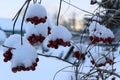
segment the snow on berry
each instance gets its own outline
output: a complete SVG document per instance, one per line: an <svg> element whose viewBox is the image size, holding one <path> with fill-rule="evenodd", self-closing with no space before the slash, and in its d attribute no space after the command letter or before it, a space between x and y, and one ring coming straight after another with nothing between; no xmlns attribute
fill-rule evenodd
<svg viewBox="0 0 120 80"><path fill-rule="evenodd" d="M100 23L102 20L101 18L97 16L93 16L92 19L92 21L95 21Z"/></svg>
<svg viewBox="0 0 120 80"><path fill-rule="evenodd" d="M29 8L28 9L27 13L26 14L26 20L27 22L31 22L31 23L36 25L40 23L45 23L47 18L47 13L45 8L40 4L36 3L37 4L31 4Z"/></svg>
<svg viewBox="0 0 120 80"><path fill-rule="evenodd" d="M19 71L23 70L25 71L28 70L33 70L34 71L37 65L37 61L35 61L39 58L37 58L37 54L35 48L34 48L29 44L25 44L21 45L19 44L14 45L16 46L16 49L15 49L11 51L13 55L11 61L12 67L12 71L15 72L21 70ZM17 68L19 69L16 69L16 71L13 69Z"/></svg>
<svg viewBox="0 0 120 80"><path fill-rule="evenodd" d="M81 44L79 43L75 45L73 51L74 52L73 56L79 60L85 60L86 47L84 44Z"/></svg>
<svg viewBox="0 0 120 80"><path fill-rule="evenodd" d="M17 34L13 34L15 35L10 35L5 41L3 45L8 46L2 48L4 52L8 50L10 48L15 48L14 47L14 44L21 44L21 36ZM29 43L27 39L26 41L26 38L23 37L23 42L24 40L23 44L28 44ZM8 47L9 47L8 49L7 47Z"/></svg>
<svg viewBox="0 0 120 80"><path fill-rule="evenodd" d="M91 3L89 4L93 5L97 3L97 1L95 0L91 0Z"/></svg>
<svg viewBox="0 0 120 80"><path fill-rule="evenodd" d="M114 39L114 35L112 31L104 26L105 25L100 25L98 22L94 21L92 21L89 27L89 38L94 45L96 43L99 42L103 41L101 42L111 44Z"/></svg>
<svg viewBox="0 0 120 80"><path fill-rule="evenodd" d="M71 33L63 26L58 26L54 27L51 31L51 33L48 37L49 41L48 39L48 45L46 46L57 49L59 45L61 45L65 47L68 46L70 46L70 41L72 37Z"/></svg>
<svg viewBox="0 0 120 80"><path fill-rule="evenodd" d="M13 34L15 35L12 35L6 40L4 44L6 47L3 47L3 51L4 51L6 52L2 55L5 57L4 60L6 62L10 60L12 67L12 71L15 72L23 70L23 71L27 71L32 70L34 71L37 65L37 63L39 59L37 57L37 53L34 47L29 43L27 39L23 37L23 45L21 45L21 36L17 34Z"/></svg>
<svg viewBox="0 0 120 80"><path fill-rule="evenodd" d="M107 63L110 65L114 64L113 63L113 57L111 53L108 54L108 52L99 52L101 53L97 53L92 55L93 57L93 59L91 59L91 63L96 66L99 67L105 66Z"/></svg>
<svg viewBox="0 0 120 80"><path fill-rule="evenodd" d="M49 20L48 20L44 23L42 23L35 26L30 24L28 24L28 28L27 26L25 30L26 30L26 31L25 35L24 35L32 45L38 42L42 43L44 40L51 32L52 25L51 25Z"/></svg>

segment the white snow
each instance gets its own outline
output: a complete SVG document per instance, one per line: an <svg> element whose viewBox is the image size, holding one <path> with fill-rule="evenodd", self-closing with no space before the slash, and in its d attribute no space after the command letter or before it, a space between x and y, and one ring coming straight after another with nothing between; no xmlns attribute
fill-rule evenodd
<svg viewBox="0 0 120 80"><path fill-rule="evenodd" d="M41 23L37 25L36 25L29 23L27 25L25 29L26 34L25 32L24 36L27 38L33 34L37 35L41 35L40 34L45 37L48 35L48 27L52 28L52 25L50 21L49 20L48 18L47 21L45 23Z"/></svg>
<svg viewBox="0 0 120 80"><path fill-rule="evenodd" d="M8 47L15 48L14 44L15 45L16 44L21 44L21 36L17 34L15 34L10 36L5 40L5 41L3 45L4 45ZM23 43L26 44L27 43L28 44L29 43L27 39L23 37ZM5 47L3 47L3 51L4 49L5 51L9 49Z"/></svg>
<svg viewBox="0 0 120 80"><path fill-rule="evenodd" d="M100 22L103 20L98 16L93 16L92 20ZM97 0L92 0L94 2Z"/></svg>
<svg viewBox="0 0 120 80"><path fill-rule="evenodd" d="M47 16L47 13L45 8L40 4L36 3L37 4L32 4L30 5L26 14L26 18L31 18L36 16L40 18L45 18L43 17Z"/></svg>
<svg viewBox="0 0 120 80"><path fill-rule="evenodd" d="M87 46L84 44L82 44L78 43L73 46L75 47L73 51L75 52L78 51L82 53L83 54L85 54L87 50L86 51Z"/></svg>
<svg viewBox="0 0 120 80"><path fill-rule="evenodd" d="M17 46L15 48L17 49L14 49L11 51L13 55L11 61L11 67L15 67L23 65L26 67L30 67L32 64L33 63L34 63L37 57L37 54L35 48L30 45L31 44L25 44L21 45L19 44L14 45Z"/></svg>
<svg viewBox="0 0 120 80"><path fill-rule="evenodd" d="M114 38L114 34L113 33L110 29L103 25L101 25L97 22L96 21L92 21L90 24L89 29L89 36L97 37L100 38L105 39L110 38Z"/></svg>
<svg viewBox="0 0 120 80"><path fill-rule="evenodd" d="M101 52L102 53L98 53L92 54L94 59L97 65L98 64L102 64L103 63L104 64L106 62L105 57L102 56L103 53Z"/></svg>
<svg viewBox="0 0 120 80"><path fill-rule="evenodd" d="M16 67L21 65L25 65L23 66L27 67L29 66L32 65L33 61L34 63L37 57L37 54L35 48L31 45L30 44L25 37L24 39L23 37L23 45L21 45L21 36L17 34L13 34L15 35L11 35L5 42L4 45L11 48L15 48L16 49L12 49L11 52L13 55L11 61L12 67ZM3 46L3 51L5 51L9 49L5 47L4 48Z"/></svg>
<svg viewBox="0 0 120 80"><path fill-rule="evenodd" d="M48 36L50 40L63 39L63 41L66 41L64 42L69 41L70 41L72 37L72 35L70 31L66 28L63 26L56 26L51 30L51 34Z"/></svg>

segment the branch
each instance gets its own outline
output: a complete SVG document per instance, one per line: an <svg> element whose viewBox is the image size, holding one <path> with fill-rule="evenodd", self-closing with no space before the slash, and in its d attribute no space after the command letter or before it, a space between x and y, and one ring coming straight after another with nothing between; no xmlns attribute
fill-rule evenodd
<svg viewBox="0 0 120 80"><path fill-rule="evenodd" d="M66 60L56 56L48 55L38 53L38 55L42 56L47 57L55 58L63 61L73 65L76 66L76 64L74 63L72 63Z"/></svg>
<svg viewBox="0 0 120 80"><path fill-rule="evenodd" d="M60 0L59 11L58 10L57 21L57 27L59 24L59 20L61 8L62 4L62 0Z"/></svg>
<svg viewBox="0 0 120 80"><path fill-rule="evenodd" d="M116 76L119 78L120 78L120 75L119 75L116 73L115 72L104 69L99 69L99 68L96 70L101 71L104 73L108 73Z"/></svg>
<svg viewBox="0 0 120 80"><path fill-rule="evenodd" d="M64 2L69 5L70 5L75 8L86 13L88 13L94 15L94 14L88 11L82 9L68 2L64 0L61 0Z"/></svg>

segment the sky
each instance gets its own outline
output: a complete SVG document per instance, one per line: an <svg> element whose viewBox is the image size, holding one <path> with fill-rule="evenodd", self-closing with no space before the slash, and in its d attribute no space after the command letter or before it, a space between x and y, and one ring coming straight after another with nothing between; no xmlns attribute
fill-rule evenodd
<svg viewBox="0 0 120 80"><path fill-rule="evenodd" d="M10 18L14 17L15 14L20 8L24 2L26 0L6 0L8 1L4 0L1 0L0 5L1 13L0 14L0 18L3 17L1 18L10 17ZM50 15L55 13L58 12L59 0L51 0L53 1L49 0L42 0L42 4L46 9L48 13L48 16L50 13ZM90 0L70 0L72 4L76 5L77 6L82 9L92 12L95 8L96 7L92 5L91 7L90 3ZM62 7L62 12L61 10L62 13L61 14L66 13L64 14L66 16L67 15L68 16L72 15L70 13L74 12L78 13L76 14L80 16L82 15L82 16L86 13L79 11L79 10L72 7L70 7L68 8L69 5L63 2ZM66 11L66 10L67 8L69 10ZM69 3L69 0L65 0L68 1ZM64 12L67 11L65 12L67 13Z"/></svg>
<svg viewBox="0 0 120 80"><path fill-rule="evenodd" d="M77 14L76 15L76 29L78 29L79 30L82 26L83 22L82 21L83 17L87 16L85 15L91 15L89 14L84 12L79 10L80 9L73 8L75 7L70 6L64 2L62 4L61 14L60 15L60 20L58 21L62 22L62 19L67 20L67 21L73 17L73 13ZM13 18L17 12L21 7L25 1L26 0L9 0L5 1L7 0L2 0L0 3L0 10L1 8L0 18ZM59 4L59 0L51 0L53 1L49 0L42 0L42 3L41 4L46 8L48 16L49 17L52 19L54 14L56 14L57 16ZM64 0L71 3L76 6L89 12L93 12L98 6L99 5L90 5L90 0ZM57 20L53 21L54 22Z"/></svg>

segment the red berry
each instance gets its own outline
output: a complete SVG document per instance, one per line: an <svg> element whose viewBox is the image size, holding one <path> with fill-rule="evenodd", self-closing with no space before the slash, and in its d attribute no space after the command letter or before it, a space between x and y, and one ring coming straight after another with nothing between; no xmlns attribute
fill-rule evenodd
<svg viewBox="0 0 120 80"><path fill-rule="evenodd" d="M48 35L51 34L51 29L52 28L48 27Z"/></svg>
<svg viewBox="0 0 120 80"><path fill-rule="evenodd" d="M39 62L39 58L36 58L36 62Z"/></svg>
<svg viewBox="0 0 120 80"><path fill-rule="evenodd" d="M74 53L74 57L78 59L79 61L80 59L80 55L79 51L75 52Z"/></svg>
<svg viewBox="0 0 120 80"><path fill-rule="evenodd" d="M95 61L93 60L90 61L92 62L90 63L95 64Z"/></svg>
<svg viewBox="0 0 120 80"><path fill-rule="evenodd" d="M12 72L16 73L17 72L17 68L15 67L13 67L12 70Z"/></svg>

